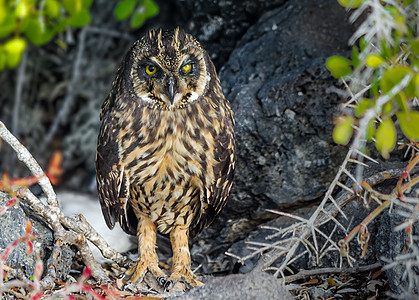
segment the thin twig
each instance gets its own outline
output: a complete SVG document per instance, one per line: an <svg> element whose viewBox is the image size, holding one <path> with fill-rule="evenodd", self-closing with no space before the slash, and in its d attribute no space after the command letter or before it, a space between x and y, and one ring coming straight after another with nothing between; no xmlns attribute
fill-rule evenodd
<svg viewBox="0 0 419 300"><path fill-rule="evenodd" d="M0 121L0 137L13 148L17 155L18 159L22 161L29 169L35 177L39 178L38 182L47 197L49 205L54 208L59 208L57 197L51 184L48 178L42 169L37 162L30 153L18 140L11 132L7 130L6 126Z"/></svg>
<svg viewBox="0 0 419 300"><path fill-rule="evenodd" d="M65 124L66 122L73 104L76 98L77 83L79 82L81 75L80 76L81 64L82 60L85 46L85 42L87 30L87 27L83 27L80 32L77 53L74 61L71 80L67 88L67 93L64 99L63 104L56 117L43 142L41 147L41 151L45 149L50 143L54 137L57 131L60 124Z"/></svg>
<svg viewBox="0 0 419 300"><path fill-rule="evenodd" d="M310 270L303 270L298 273L294 275L287 276L283 279L285 283L289 283L298 280L308 278L306 277L328 274L352 274L374 270L382 267L381 263L376 263L371 265L348 268L321 268Z"/></svg>
<svg viewBox="0 0 419 300"><path fill-rule="evenodd" d="M24 51L21 62L20 62L17 73L17 77L15 89L15 98L13 110L12 125L12 131L15 136L19 136L19 127L20 113L20 109L22 101L22 95L23 87L25 79L27 60L27 51Z"/></svg>

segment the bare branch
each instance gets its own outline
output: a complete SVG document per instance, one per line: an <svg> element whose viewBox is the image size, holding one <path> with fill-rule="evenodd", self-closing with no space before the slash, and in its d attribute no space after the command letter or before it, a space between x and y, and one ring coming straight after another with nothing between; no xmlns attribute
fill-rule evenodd
<svg viewBox="0 0 419 300"><path fill-rule="evenodd" d="M286 276L284 281L286 282L284 283L289 283L297 280L304 279L310 276L314 276L328 274L352 274L374 270L382 267L380 263L375 263L375 264L364 266L349 268L320 268L313 270L303 270L298 273L294 275Z"/></svg>
<svg viewBox="0 0 419 300"><path fill-rule="evenodd" d="M132 261L125 257L109 246L106 242L91 226L84 218L78 220L65 216L60 210L57 197L49 180L39 165L30 153L8 130L2 122L0 122L0 137L13 148L19 158L29 169L35 177L39 179L39 184L48 198L48 205L46 205L27 188L21 188L16 191L21 197L25 199L34 213L42 217L52 229L54 232L54 247L52 255L49 260L48 270L48 274L41 282L44 289L51 288L56 277L56 271L55 267L57 258L61 248L64 244L75 245L79 251L85 265L91 269L93 278L101 282L109 282L109 279L100 265L95 261L86 241L88 239L100 250L105 257L111 259L120 265L124 267L128 266Z"/></svg>
<svg viewBox="0 0 419 300"><path fill-rule="evenodd" d="M87 30L87 27L83 27L80 32L77 53L74 61L71 81L70 82L67 88L67 93L64 99L63 104L49 131L42 144L44 149L49 145L52 140L58 129L60 124L64 124L67 119L73 104L76 98L76 94L75 92L77 83L80 79L80 75L81 63L83 55Z"/></svg>
<svg viewBox="0 0 419 300"><path fill-rule="evenodd" d="M13 110L12 127L12 132L13 132L15 136L19 136L19 123L18 123L21 104L22 100L22 96L23 86L25 79L26 68L27 62L27 51L24 51L23 54L22 59L20 63L18 68L16 84L15 89L15 98Z"/></svg>
<svg viewBox="0 0 419 300"><path fill-rule="evenodd" d="M17 155L18 159L22 161L29 169L35 177L39 178L38 182L48 199L48 204L54 208L59 208L57 197L49 180L42 169L37 162L30 153L18 140L6 127L0 120L0 137L13 148Z"/></svg>

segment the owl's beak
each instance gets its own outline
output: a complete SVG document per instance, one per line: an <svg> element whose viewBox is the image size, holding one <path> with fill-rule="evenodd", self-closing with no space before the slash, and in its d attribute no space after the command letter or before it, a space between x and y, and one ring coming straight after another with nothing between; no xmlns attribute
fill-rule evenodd
<svg viewBox="0 0 419 300"><path fill-rule="evenodd" d="M170 77L168 81L167 88L168 95L171 105L175 104L174 103L174 100L176 92L175 87L175 81L173 77Z"/></svg>

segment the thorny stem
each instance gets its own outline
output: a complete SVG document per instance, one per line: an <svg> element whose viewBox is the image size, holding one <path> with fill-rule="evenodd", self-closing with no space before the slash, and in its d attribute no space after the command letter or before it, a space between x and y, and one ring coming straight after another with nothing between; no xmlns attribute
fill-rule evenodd
<svg viewBox="0 0 419 300"><path fill-rule="evenodd" d="M322 201L316 210L307 222L305 227L302 232L299 233L302 239L306 239L311 235L313 226L317 226L315 224L323 210L325 205L329 202L329 200L333 199L332 203L339 212L344 216L345 216L338 203L336 203L332 197L332 193L340 178L344 172L347 164L353 153L352 147L348 152L346 156L344 161L326 193ZM255 269L264 269L269 266L279 258L275 254L276 250L272 250L273 254L267 255L261 260L260 260ZM286 267L300 244L297 240L296 242L291 243L289 250L286 256L279 269L282 269Z"/></svg>
<svg viewBox="0 0 419 300"><path fill-rule="evenodd" d="M369 224L379 215L391 204L392 200L387 200L379 206L364 219L361 223L354 227L348 235L343 239L339 243L341 250L341 255L344 257L348 257L349 253L349 244L352 239L360 232L359 241L364 241L368 238L369 240L369 234L367 229ZM359 242L364 254L364 252L368 244Z"/></svg>
<svg viewBox="0 0 419 300"><path fill-rule="evenodd" d="M263 270L267 268L281 256L286 255L282 264L277 268L280 273L293 257L295 251L303 240L308 239L312 232L308 224L312 218L306 222L304 222L303 227L294 230L294 235L299 236L292 239L288 239L287 241L283 241L282 245L290 250L284 252L278 249L274 249L264 254L258 262L254 270L255 271ZM338 198L335 201L324 208L325 204L321 207L325 210L316 209L316 217L311 226L318 227L330 221L332 217L336 216L343 207L354 199L356 195L347 191L346 191ZM373 186L392 178L399 178L402 174L404 170L396 169L392 169L378 173L364 180ZM254 255L249 255L240 260L245 260L250 258Z"/></svg>
<svg viewBox="0 0 419 300"><path fill-rule="evenodd" d="M413 168L419 163L419 154L416 154L416 155L408 165L405 169L404 173L402 176L401 175L397 184L397 189L398 195L400 198L404 197L403 192L401 188L401 183L402 185L403 180L409 180L410 183L410 173Z"/></svg>
<svg viewBox="0 0 419 300"><path fill-rule="evenodd" d="M367 183L363 182L362 186L370 193L376 197L380 199L385 201L370 213L362 222L352 229L350 233L343 239L339 243L341 248L341 252L342 256L347 257L349 253L349 244L352 239L360 232L360 240L363 240L369 233L363 232L363 229L367 227L370 223L398 198L397 193L393 193L388 195L377 192ZM407 183L399 188L396 189L402 193L403 193L415 185L419 183L419 175ZM363 254L366 250L366 245L360 243L361 248L363 249ZM410 171L413 167L408 169ZM404 176L400 176L401 179ZM416 160L417 163L419 160ZM406 167L405 173L407 169ZM401 182L399 179L399 183Z"/></svg>

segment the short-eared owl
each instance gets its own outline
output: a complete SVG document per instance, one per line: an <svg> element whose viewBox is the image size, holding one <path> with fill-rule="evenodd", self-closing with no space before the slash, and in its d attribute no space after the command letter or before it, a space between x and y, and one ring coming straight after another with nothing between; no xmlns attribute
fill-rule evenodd
<svg viewBox="0 0 419 300"><path fill-rule="evenodd" d="M152 30L134 44L122 62L108 97L102 105L101 118L102 123L98 140L96 163L98 190L103 212L107 225L113 229L116 220L128 234L138 235L139 261L125 273L131 282L142 280L146 272L150 271L166 288L180 279L195 287L203 284L192 274L188 237L198 233L212 222L225 205L231 189L235 164L234 118L230 105L225 98L214 66L206 52L192 36L178 28L172 31ZM171 275L168 279L158 266L156 248L156 232L170 235L173 252L173 262Z"/></svg>

